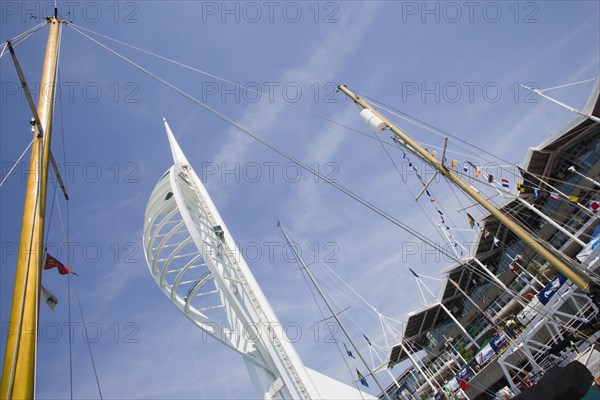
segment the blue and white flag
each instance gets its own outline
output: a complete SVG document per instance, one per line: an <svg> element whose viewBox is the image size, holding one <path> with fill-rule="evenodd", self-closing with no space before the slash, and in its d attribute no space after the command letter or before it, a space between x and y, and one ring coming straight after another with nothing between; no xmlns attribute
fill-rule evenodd
<svg viewBox="0 0 600 400"><path fill-rule="evenodd" d="M495 352L491 345L489 343L484 347L482 348L475 358L478 365L482 366L486 364L495 354Z"/></svg>
<svg viewBox="0 0 600 400"><path fill-rule="evenodd" d="M559 273L537 296L542 304L546 305L549 301L552 296L557 292L564 283L567 280L565 276Z"/></svg>

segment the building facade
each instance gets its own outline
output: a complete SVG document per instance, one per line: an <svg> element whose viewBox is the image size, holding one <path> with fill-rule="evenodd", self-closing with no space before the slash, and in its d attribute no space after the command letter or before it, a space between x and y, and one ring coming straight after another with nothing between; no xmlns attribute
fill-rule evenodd
<svg viewBox="0 0 600 400"><path fill-rule="evenodd" d="M535 382L549 368L565 364L600 337L597 307L590 298L549 266L545 260L492 216L486 216L479 222L480 232L472 256L446 269L442 286L436 304L408 313L402 338L388 353L389 368L404 361L411 362L398 378L398 384L388 387L388 394L397 399L443 398L448 397L482 399L518 393ZM597 281L600 268L598 238L600 191L600 123L581 115L562 130L528 152L517 196L503 205L502 210L537 238L535 245L543 246L562 256L569 267ZM600 79L598 79L582 114L600 116Z"/></svg>

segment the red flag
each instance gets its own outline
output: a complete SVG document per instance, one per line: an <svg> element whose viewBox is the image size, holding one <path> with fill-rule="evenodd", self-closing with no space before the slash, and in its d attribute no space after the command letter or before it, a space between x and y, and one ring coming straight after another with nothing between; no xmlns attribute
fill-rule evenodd
<svg viewBox="0 0 600 400"><path fill-rule="evenodd" d="M468 389L469 386L466 380L460 379L458 379L458 384L459 382L460 387L463 391Z"/></svg>
<svg viewBox="0 0 600 400"><path fill-rule="evenodd" d="M44 265L44 270L52 269L53 268L57 268L59 273L63 275L71 273L75 275L78 275L70 269L48 253L46 252L45 260Z"/></svg>

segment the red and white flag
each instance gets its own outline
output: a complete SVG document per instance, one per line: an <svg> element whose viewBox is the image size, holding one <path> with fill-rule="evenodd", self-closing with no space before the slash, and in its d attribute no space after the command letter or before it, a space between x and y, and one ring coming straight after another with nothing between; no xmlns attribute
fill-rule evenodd
<svg viewBox="0 0 600 400"><path fill-rule="evenodd" d="M45 252L44 269L45 270L51 269L53 268L57 268L59 273L63 275L71 273L71 274L78 275L58 260L49 254L50 253Z"/></svg>

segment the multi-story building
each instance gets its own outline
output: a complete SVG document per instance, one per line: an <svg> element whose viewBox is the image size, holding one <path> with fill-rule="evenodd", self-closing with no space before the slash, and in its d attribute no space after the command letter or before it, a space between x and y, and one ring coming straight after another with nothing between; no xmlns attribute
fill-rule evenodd
<svg viewBox="0 0 600 400"><path fill-rule="evenodd" d="M393 399L443 397L442 393L460 398L479 399L494 398L500 390L516 393L535 382L548 368L564 365L600 337L598 309L592 300L549 266L546 261L493 217L488 215L480 221L480 231L472 257L444 270L444 280L436 303L408 313L401 340L389 351L388 364L390 368L397 364L409 365L388 390ZM600 239L599 217L600 187L597 183L600 172L600 124L584 115L600 116L599 78L583 111L569 125L527 153L518 197L506 202L502 209L549 248L564 255L569 265L596 280L600 269L600 246L594 246Z"/></svg>

